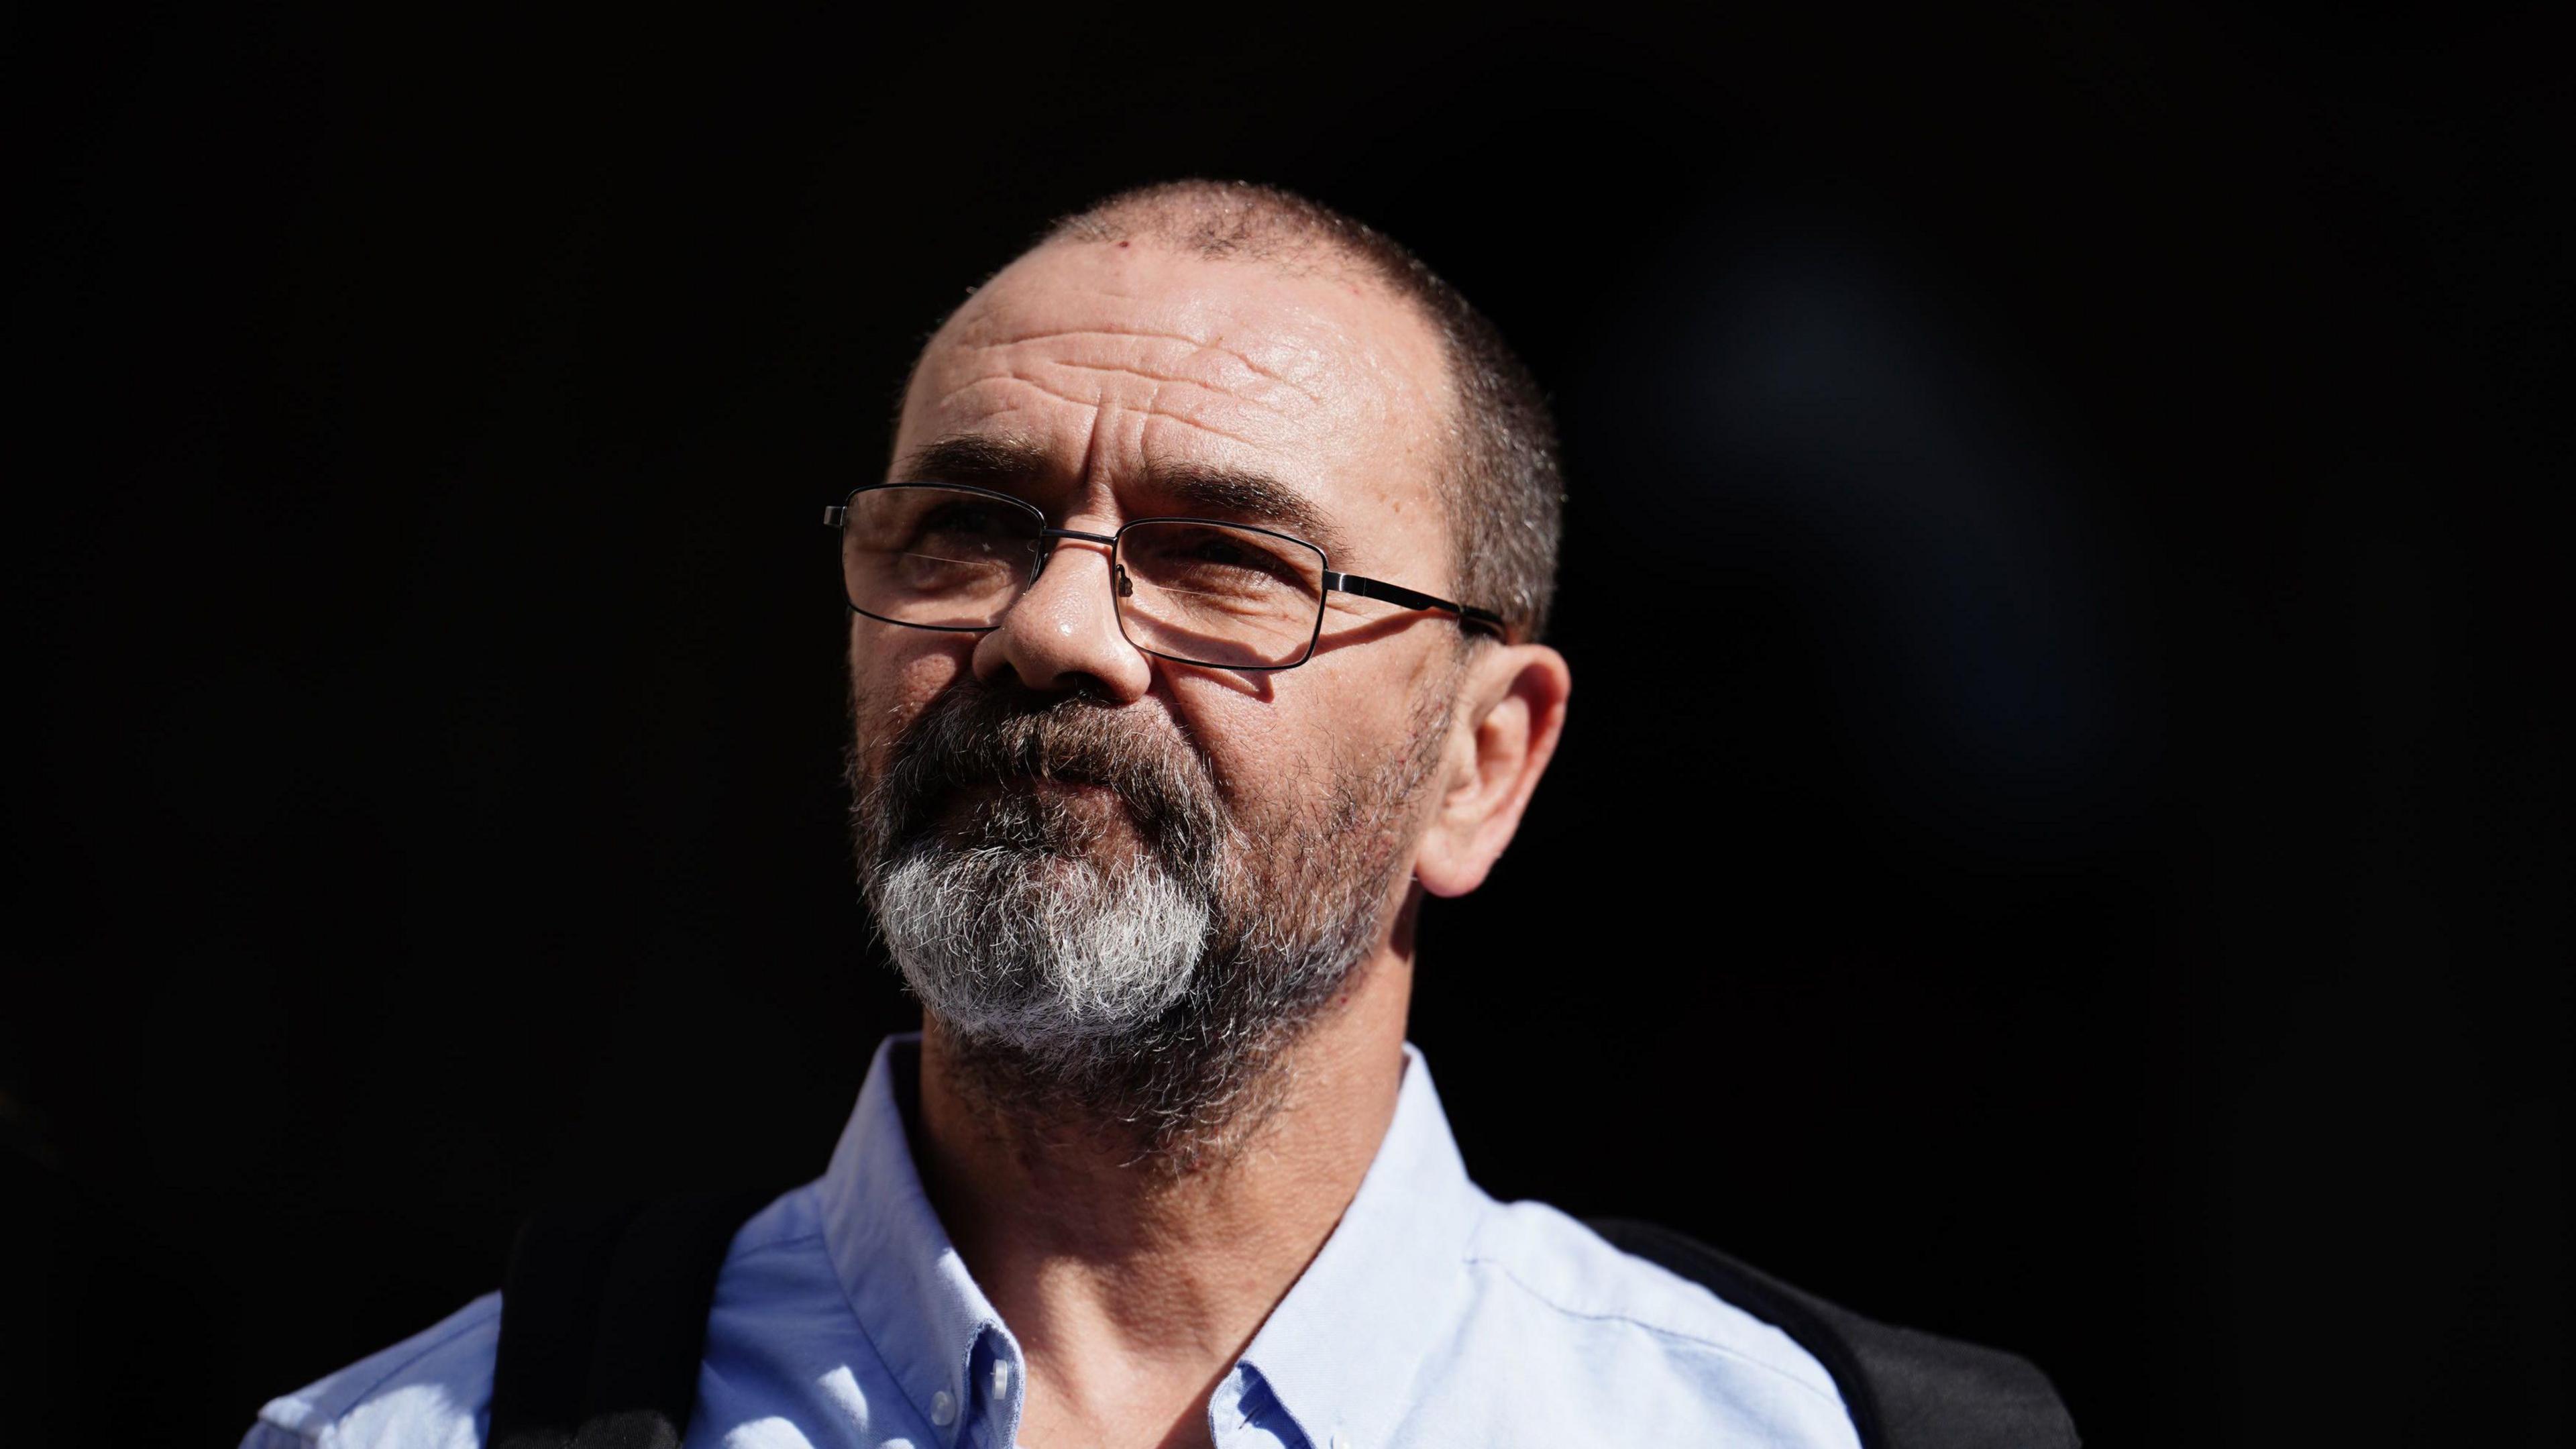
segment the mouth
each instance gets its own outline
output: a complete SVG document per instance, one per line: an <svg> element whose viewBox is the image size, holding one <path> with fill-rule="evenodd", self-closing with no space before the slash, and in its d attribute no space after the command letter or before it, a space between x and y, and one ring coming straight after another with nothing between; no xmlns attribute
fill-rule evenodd
<svg viewBox="0 0 2576 1449"><path fill-rule="evenodd" d="M1067 854L1084 853L1106 837L1121 836L1141 843L1142 831L1125 798L1112 786L1086 780L1033 776L1010 776L953 790L929 817L930 833L955 847L995 843L998 836L1025 838L1033 815L1050 847Z"/></svg>
<svg viewBox="0 0 2576 1449"><path fill-rule="evenodd" d="M1013 775L961 787L951 792L951 801L984 802L1012 795L1047 799L1121 798L1114 787L1094 781L1047 776Z"/></svg>

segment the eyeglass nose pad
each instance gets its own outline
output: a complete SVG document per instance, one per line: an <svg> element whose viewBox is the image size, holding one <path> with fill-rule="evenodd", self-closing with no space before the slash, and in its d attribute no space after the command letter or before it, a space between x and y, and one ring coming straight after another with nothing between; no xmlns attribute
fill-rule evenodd
<svg viewBox="0 0 2576 1449"><path fill-rule="evenodd" d="M1117 596L1121 598L1133 597L1134 592L1132 581L1122 564L1113 564Z"/></svg>

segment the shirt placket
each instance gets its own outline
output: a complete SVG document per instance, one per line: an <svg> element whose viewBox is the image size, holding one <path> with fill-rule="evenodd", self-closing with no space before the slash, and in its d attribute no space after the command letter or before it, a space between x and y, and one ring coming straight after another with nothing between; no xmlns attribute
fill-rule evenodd
<svg viewBox="0 0 2576 1449"><path fill-rule="evenodd" d="M1024 1390L1018 1353L1007 1337L989 1328L978 1340L967 1362L960 1420L950 1441L958 1449L1015 1449L1012 1440L1019 1421Z"/></svg>

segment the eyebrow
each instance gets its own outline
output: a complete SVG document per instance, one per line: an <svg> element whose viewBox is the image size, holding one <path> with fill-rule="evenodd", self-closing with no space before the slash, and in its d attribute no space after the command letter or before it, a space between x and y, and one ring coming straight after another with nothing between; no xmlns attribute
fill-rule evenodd
<svg viewBox="0 0 2576 1449"><path fill-rule="evenodd" d="M1049 472L1047 449L1031 441L1010 436L958 435L930 442L909 452L890 476L896 480L944 482L1001 488L1027 487Z"/></svg>
<svg viewBox="0 0 2576 1449"><path fill-rule="evenodd" d="M1278 528L1322 549L1329 556L1340 556L1346 547L1344 537L1327 516L1299 491L1268 474L1243 469L1193 464L1174 464L1148 468L1142 481L1154 491L1171 496L1181 506L1198 514Z"/></svg>
<svg viewBox="0 0 2576 1449"><path fill-rule="evenodd" d="M1301 492L1278 478L1258 471L1218 465L1178 462L1148 465L1135 480L1147 493L1171 499L1177 508L1195 514L1275 529L1294 535L1338 558L1348 541L1327 515ZM1047 448L1030 440L1006 436L960 435L931 442L909 452L893 475L896 479L954 483L1023 492L1059 470Z"/></svg>

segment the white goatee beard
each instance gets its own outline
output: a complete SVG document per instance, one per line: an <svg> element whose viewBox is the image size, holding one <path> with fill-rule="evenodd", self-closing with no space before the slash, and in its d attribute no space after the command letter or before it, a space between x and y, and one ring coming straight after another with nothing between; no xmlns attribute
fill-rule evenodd
<svg viewBox="0 0 2576 1449"><path fill-rule="evenodd" d="M877 879L872 896L881 932L904 978L924 1006L959 1032L1034 1058L1064 1060L1145 1029L1184 997L1210 940L1214 916L1206 894L1190 888L1149 851L1115 872L1082 858L1036 857L1006 848L950 853L912 852Z"/></svg>

